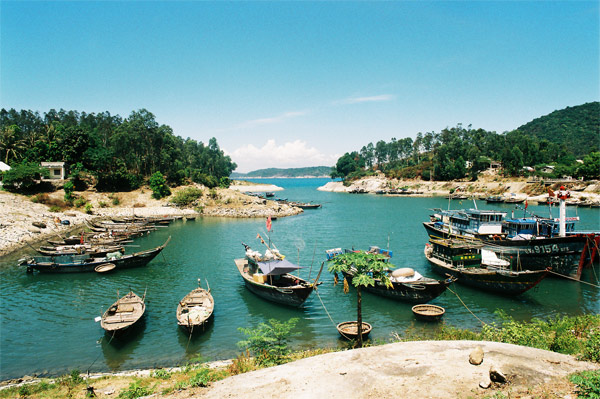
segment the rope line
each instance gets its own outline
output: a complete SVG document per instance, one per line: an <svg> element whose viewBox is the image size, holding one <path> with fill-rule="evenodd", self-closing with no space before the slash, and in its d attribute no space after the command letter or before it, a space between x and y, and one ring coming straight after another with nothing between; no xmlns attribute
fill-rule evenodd
<svg viewBox="0 0 600 399"><path fill-rule="evenodd" d="M448 290L454 294L459 300L466 309L483 325L487 325L488 324L483 321L472 312L463 301L458 294L448 287L447 286L447 290Z"/></svg>
<svg viewBox="0 0 600 399"><path fill-rule="evenodd" d="M319 294L317 289L314 290L314 291L319 299L327 315L331 321L332 323L336 328L337 330L337 325L333 319L332 318L326 307ZM351 340L353 339L345 335L343 331L338 330L343 337L349 340ZM357 326L358 328L358 323Z"/></svg>
<svg viewBox="0 0 600 399"><path fill-rule="evenodd" d="M572 280L583 284L587 284L594 287L599 288L600 288L600 286L584 281L573 278L572 277L557 273L553 271L549 270L549 273L554 274L560 277Z"/></svg>
<svg viewBox="0 0 600 399"><path fill-rule="evenodd" d="M98 360L102 353L100 353L92 363L88 366L87 371L88 378L89 378L90 370L90 369L95 363ZM114 331L110 339L107 344L110 344L115 336L116 335L116 331ZM98 342L100 345L102 341L105 337L106 336L102 336Z"/></svg>

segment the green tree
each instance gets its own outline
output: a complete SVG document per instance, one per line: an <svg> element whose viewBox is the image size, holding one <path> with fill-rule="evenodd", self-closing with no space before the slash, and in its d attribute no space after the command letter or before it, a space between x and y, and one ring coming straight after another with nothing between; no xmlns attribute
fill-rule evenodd
<svg viewBox="0 0 600 399"><path fill-rule="evenodd" d="M18 164L13 165L11 169L5 172L3 179L4 188L8 191L25 192L29 192L33 191L35 187L39 185L41 177L49 177L49 170L33 163L22 162Z"/></svg>
<svg viewBox="0 0 600 399"><path fill-rule="evenodd" d="M168 196L172 193L166 183L165 177L161 173L157 171L150 177L149 181L149 185L153 192L152 197L156 199L160 199L164 197Z"/></svg>
<svg viewBox="0 0 600 399"><path fill-rule="evenodd" d="M393 287L388 277L387 271L391 265L386 262L386 257L380 254L376 254L360 251L358 252L352 252L341 254L330 260L329 272L352 275L352 285L357 289L357 321L360 332L362 329L362 302L361 287L375 286L375 279L380 279L388 288ZM358 348L363 346L362 334L358 333Z"/></svg>
<svg viewBox="0 0 600 399"><path fill-rule="evenodd" d="M596 179L600 178L600 152L593 152L585 156L583 160L583 164L578 167L577 171L577 175L586 179Z"/></svg>

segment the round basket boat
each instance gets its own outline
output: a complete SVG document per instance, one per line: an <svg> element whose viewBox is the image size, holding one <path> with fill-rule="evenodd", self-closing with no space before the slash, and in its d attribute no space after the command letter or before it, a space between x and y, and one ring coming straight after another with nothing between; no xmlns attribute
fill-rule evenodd
<svg viewBox="0 0 600 399"><path fill-rule="evenodd" d="M337 325L337 329L341 336L347 339L358 339L358 321L346 321L348 322L343 322ZM366 338L371 331L372 327L369 323L363 322L362 325L362 337Z"/></svg>
<svg viewBox="0 0 600 399"><path fill-rule="evenodd" d="M113 263L106 263L96 266L94 270L99 273L102 273L109 272L115 269L116 265Z"/></svg>
<svg viewBox="0 0 600 399"><path fill-rule="evenodd" d="M425 321L436 321L440 319L444 314L446 310L442 307L438 306L429 304L420 304L412 307L412 310L417 319Z"/></svg>

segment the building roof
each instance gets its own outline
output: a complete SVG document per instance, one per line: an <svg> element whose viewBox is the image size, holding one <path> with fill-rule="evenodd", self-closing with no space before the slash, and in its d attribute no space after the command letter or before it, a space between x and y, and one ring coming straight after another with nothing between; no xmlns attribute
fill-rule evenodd
<svg viewBox="0 0 600 399"><path fill-rule="evenodd" d="M11 169L11 167L3 162L1 160L0 163L0 171L7 171Z"/></svg>

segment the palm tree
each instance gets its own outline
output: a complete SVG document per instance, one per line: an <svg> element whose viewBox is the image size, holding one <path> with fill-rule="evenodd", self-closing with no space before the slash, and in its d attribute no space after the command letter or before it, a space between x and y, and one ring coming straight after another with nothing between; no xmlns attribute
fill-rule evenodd
<svg viewBox="0 0 600 399"><path fill-rule="evenodd" d="M386 257L380 254L369 253L362 251L350 252L338 255L330 260L329 272L334 273L345 273L352 276L352 284L357 288L357 314L358 336L358 347L362 347L363 343L362 334L362 302L361 287L375 286L375 279L380 279L387 287L391 288L392 284L388 277L387 271L391 265L386 262Z"/></svg>
<svg viewBox="0 0 600 399"><path fill-rule="evenodd" d="M20 153L18 152L25 148L25 142L19 136L19 127L15 125L11 125L3 128L0 132L0 152L4 157L4 163L9 164L9 157L13 158L16 160L18 160Z"/></svg>

